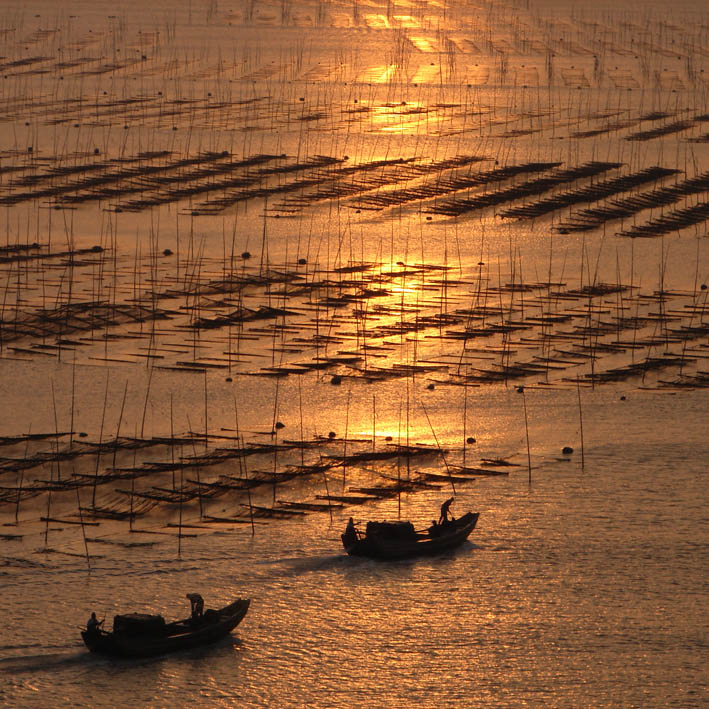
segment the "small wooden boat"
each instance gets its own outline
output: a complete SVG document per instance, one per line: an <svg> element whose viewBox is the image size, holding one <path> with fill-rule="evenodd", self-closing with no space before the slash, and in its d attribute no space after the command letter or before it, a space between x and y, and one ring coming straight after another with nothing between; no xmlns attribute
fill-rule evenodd
<svg viewBox="0 0 709 709"><path fill-rule="evenodd" d="M81 634L85 644L91 651L116 656L131 658L153 656L212 643L225 636L237 626L247 613L251 599L238 599L220 610L208 609L198 617L192 617L167 624L162 616L137 613L115 616L112 631L108 632L98 628L94 630L84 630Z"/></svg>
<svg viewBox="0 0 709 709"><path fill-rule="evenodd" d="M435 523L424 532L417 532L411 522L368 522L364 534L349 524L341 539L347 554L385 560L402 559L422 555L435 554L456 547L466 540L477 524L479 513L468 512L459 518L445 521L441 524Z"/></svg>

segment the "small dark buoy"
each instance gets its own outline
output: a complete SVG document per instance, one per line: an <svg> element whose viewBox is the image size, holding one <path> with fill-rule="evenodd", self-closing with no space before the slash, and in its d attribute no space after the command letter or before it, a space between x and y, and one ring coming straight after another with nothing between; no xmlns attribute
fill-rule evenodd
<svg viewBox="0 0 709 709"><path fill-rule="evenodd" d="M80 432L78 436L83 438L88 436L89 435L85 432Z"/></svg>
<svg viewBox="0 0 709 709"><path fill-rule="evenodd" d="M522 386L518 386L516 390L519 393L523 393L524 391L524 387Z"/></svg>
<svg viewBox="0 0 709 709"><path fill-rule="evenodd" d="M163 255L165 256L169 256L173 254L172 250L168 248L167 248L163 250Z"/></svg>
<svg viewBox="0 0 709 709"><path fill-rule="evenodd" d="M328 438L332 439L336 437L336 433L334 431L330 431L328 434Z"/></svg>
<svg viewBox="0 0 709 709"><path fill-rule="evenodd" d="M334 375L331 380L331 384L334 385L340 385L342 380L340 375Z"/></svg>
<svg viewBox="0 0 709 709"><path fill-rule="evenodd" d="M99 155L100 153L100 151L98 147L94 148L94 155Z"/></svg>
<svg viewBox="0 0 709 709"><path fill-rule="evenodd" d="M564 448L563 446L562 453L565 455L570 455L572 454L574 449L573 448L569 446L565 446Z"/></svg>
<svg viewBox="0 0 709 709"><path fill-rule="evenodd" d="M242 251L241 258L245 260L252 258L250 252L246 251L244 251L243 253Z"/></svg>
<svg viewBox="0 0 709 709"><path fill-rule="evenodd" d="M33 151L33 146L28 146L27 151L28 153L32 153Z"/></svg>
<svg viewBox="0 0 709 709"><path fill-rule="evenodd" d="M472 444L476 443L476 439L474 437L470 436L471 437L467 437L466 442L468 444Z"/></svg>
<svg viewBox="0 0 709 709"><path fill-rule="evenodd" d="M299 258L298 260L298 264L301 265L305 265L307 264L307 260L304 258Z"/></svg>
<svg viewBox="0 0 709 709"><path fill-rule="evenodd" d="M277 421L274 427L279 430L284 428L285 426L286 425L279 421Z"/></svg>
<svg viewBox="0 0 709 709"><path fill-rule="evenodd" d="M620 398L621 401L625 401L626 400L626 396L624 395L623 394Z"/></svg>
<svg viewBox="0 0 709 709"><path fill-rule="evenodd" d="M705 290L707 289L707 285L705 284L701 284L700 290L701 288L701 290Z"/></svg>
<svg viewBox="0 0 709 709"><path fill-rule="evenodd" d="M228 382L232 382L232 377L226 377L225 381Z"/></svg>
<svg viewBox="0 0 709 709"><path fill-rule="evenodd" d="M433 390L435 389L435 385L433 383L429 383L427 386L428 391L429 390Z"/></svg>
<svg viewBox="0 0 709 709"><path fill-rule="evenodd" d="M393 439L394 438L390 435L389 435L385 437L385 440L388 441L392 441Z"/></svg>
<svg viewBox="0 0 709 709"><path fill-rule="evenodd" d="M100 253L104 251L103 247L99 245L95 245L91 247L90 251L94 253Z"/></svg>

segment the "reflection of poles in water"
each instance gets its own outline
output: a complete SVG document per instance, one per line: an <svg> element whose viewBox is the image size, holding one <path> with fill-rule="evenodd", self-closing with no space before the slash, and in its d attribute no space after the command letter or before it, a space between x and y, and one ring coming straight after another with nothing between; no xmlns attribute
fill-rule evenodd
<svg viewBox="0 0 709 709"><path fill-rule="evenodd" d="M398 429L398 434L397 449L398 453L397 458L397 489L398 511L398 517L400 520L401 514L401 401L399 404Z"/></svg>
<svg viewBox="0 0 709 709"><path fill-rule="evenodd" d="M199 465L196 469L197 474L198 490L199 513L200 519L203 517L203 501L201 493L201 480L199 472ZM191 441L193 454L196 458L197 455L194 438L195 437L191 436ZM189 415L188 413L187 415L188 428L191 434L193 431ZM182 498L184 494L184 490L182 488L180 497Z"/></svg>
<svg viewBox="0 0 709 709"><path fill-rule="evenodd" d="M531 461L530 446L528 424L528 417L527 412L525 391L523 386L519 386L517 391L522 394L523 405L525 426L526 440L527 453L528 463L528 481L531 485Z"/></svg>
<svg viewBox="0 0 709 709"><path fill-rule="evenodd" d="M120 432L126 399L127 393L128 384L128 380L126 380L126 384L124 389L124 393L121 407L119 415L119 419L117 424L116 439L116 444L114 447L112 466L114 469L116 466L116 459L117 453L119 446Z"/></svg>
<svg viewBox="0 0 709 709"><path fill-rule="evenodd" d="M582 408L581 404L580 383L577 377L577 393L579 413L580 434L581 452L581 470L584 471L584 444L583 425Z"/></svg>
<svg viewBox="0 0 709 709"><path fill-rule="evenodd" d="M246 461L243 441L240 436L237 401L234 394L234 405L235 427L237 442L237 446L241 447L241 454L238 459L240 467L240 471L243 478L247 480L247 465ZM253 510L250 487L247 482L246 485L247 494L250 517L252 536L255 536L255 527Z"/></svg>
<svg viewBox="0 0 709 709"><path fill-rule="evenodd" d="M373 394L372 399L372 449L374 453L376 446L376 395Z"/></svg>
<svg viewBox="0 0 709 709"><path fill-rule="evenodd" d="M87 540L86 535L85 527L81 505L80 495L79 490L79 486L76 486L77 506L78 514L81 527L88 569L91 570L90 558L89 553Z"/></svg>
<svg viewBox="0 0 709 709"><path fill-rule="evenodd" d="M346 461L347 455L347 441L348 435L349 413L351 391L351 387L348 391L346 405L346 411L345 430L343 448L343 469L342 488L344 493L346 479L346 473L347 465Z"/></svg>
<svg viewBox="0 0 709 709"><path fill-rule="evenodd" d="M17 492L17 496L15 512L15 525L18 525L19 509L20 505L22 488L24 479L24 468L20 468L20 477ZM29 444L31 437L32 428L32 424L30 423L29 431L28 436L26 441L24 458L27 459L28 457Z"/></svg>
<svg viewBox="0 0 709 709"><path fill-rule="evenodd" d="M180 558L181 554L182 527L183 505L184 474L183 452L183 444L180 442L180 483L178 509L178 558Z"/></svg>
<svg viewBox="0 0 709 709"><path fill-rule="evenodd" d="M59 450L59 434L54 385L53 379L51 382L51 388L56 435L55 444L57 454ZM45 549L47 546L51 504L51 486L48 491L47 504L47 509L45 525L45 533L44 537L45 543ZM60 471L60 465L59 456L57 455L56 466L57 464L57 480L61 480ZM50 463L50 484L53 478L53 463Z"/></svg>
<svg viewBox="0 0 709 709"><path fill-rule="evenodd" d="M96 464L93 486L92 497L92 507L95 508L96 492L99 472L101 453L101 448L107 402L109 383L108 369L106 372L106 383L104 397L104 401L99 436L99 446L97 447Z"/></svg>
<svg viewBox="0 0 709 709"><path fill-rule="evenodd" d="M273 457L273 469L272 492L272 506L275 507L276 503L276 499L278 452L278 435L279 427L277 424L279 400L279 386L280 378L276 378L275 385L274 405L273 412L272 425L271 429L274 436Z"/></svg>
<svg viewBox="0 0 709 709"><path fill-rule="evenodd" d="M135 482L136 476L132 474L131 479L130 501L129 518L129 530L132 531L133 530L134 508L134 502ZM137 448L133 448L133 467L135 467L137 462ZM137 437L137 429L135 432L136 439Z"/></svg>
<svg viewBox="0 0 709 709"><path fill-rule="evenodd" d="M467 440L466 436L467 418L467 379L463 386L464 393L463 418L463 444L462 463L462 467L465 468L466 464L466 446Z"/></svg>
<svg viewBox="0 0 709 709"><path fill-rule="evenodd" d="M204 443L205 453L208 449L208 387L207 374L207 370L205 367L204 374Z"/></svg>

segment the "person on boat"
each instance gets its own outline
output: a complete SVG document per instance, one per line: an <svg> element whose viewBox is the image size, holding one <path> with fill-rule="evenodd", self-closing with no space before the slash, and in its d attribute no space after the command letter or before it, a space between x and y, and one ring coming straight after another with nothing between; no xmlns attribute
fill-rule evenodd
<svg viewBox="0 0 709 709"><path fill-rule="evenodd" d="M87 623L87 631L90 633L98 633L104 621L102 620L100 621L98 620L95 612L92 612L90 618Z"/></svg>
<svg viewBox="0 0 709 709"><path fill-rule="evenodd" d="M191 606L191 614L192 620L198 620L202 617L204 608L204 602L202 596L198 593L189 593L185 596L190 600Z"/></svg>
<svg viewBox="0 0 709 709"><path fill-rule="evenodd" d="M451 497L444 502L441 507L441 511L439 520L438 524L443 524L447 522L449 517L449 509L451 505L454 501L454 497ZM450 520L453 522L454 518L451 513Z"/></svg>
<svg viewBox="0 0 709 709"><path fill-rule="evenodd" d="M347 549L347 547L355 545L357 542L359 537L354 521L352 517L350 517L344 534L342 536L343 543Z"/></svg>

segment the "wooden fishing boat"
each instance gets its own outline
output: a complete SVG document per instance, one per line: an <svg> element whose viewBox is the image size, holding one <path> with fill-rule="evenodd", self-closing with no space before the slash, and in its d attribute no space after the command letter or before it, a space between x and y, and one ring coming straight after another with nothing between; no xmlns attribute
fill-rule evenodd
<svg viewBox="0 0 709 709"><path fill-rule="evenodd" d="M251 599L238 599L220 610L208 609L201 615L169 623L165 622L162 616L137 613L115 616L112 631L105 631L99 628L94 630L84 630L81 634L86 646L93 652L129 658L153 656L212 643L225 636L237 626L247 613Z"/></svg>
<svg viewBox="0 0 709 709"><path fill-rule="evenodd" d="M402 559L422 555L436 554L458 546L467 539L477 524L479 513L468 512L458 519L445 521L441 524L435 523L426 530L417 532L411 522L368 522L364 534L349 524L342 538L343 546L348 554L386 560Z"/></svg>

